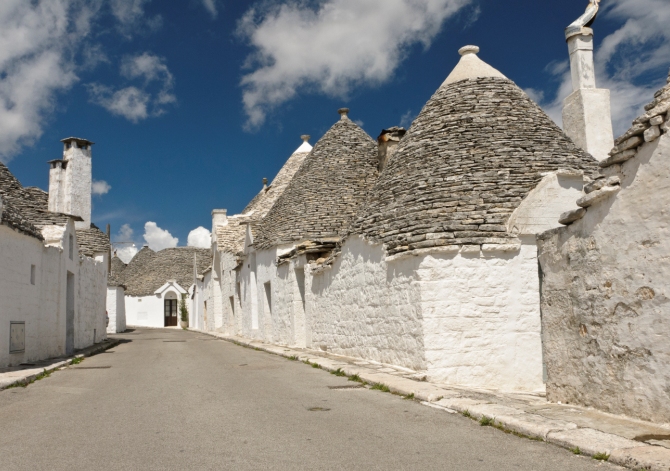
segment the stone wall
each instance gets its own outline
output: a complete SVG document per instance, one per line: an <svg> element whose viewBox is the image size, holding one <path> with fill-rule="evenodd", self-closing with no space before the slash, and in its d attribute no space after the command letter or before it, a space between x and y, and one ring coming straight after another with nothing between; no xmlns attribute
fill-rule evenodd
<svg viewBox="0 0 670 471"><path fill-rule="evenodd" d="M567 227L547 232L539 239L539 257L543 274L542 291L542 307L544 338L544 352L548 375L547 394L549 400L591 406L614 413L665 423L670 421L670 325L668 318L670 287L670 176L668 169L670 158L670 135L657 133L648 139L631 138L643 143L638 150L624 155L615 153L627 149L616 148L605 172L608 177L619 177L620 187L607 187L585 195L593 201L583 217ZM597 196L606 189L609 195Z"/></svg>
<svg viewBox="0 0 670 471"><path fill-rule="evenodd" d="M79 261L78 272L75 277L77 285L75 307L75 340L74 344L76 349L81 349L100 342L106 338L106 320L105 316L106 308L107 280L107 264L83 256Z"/></svg>
<svg viewBox="0 0 670 471"><path fill-rule="evenodd" d="M312 348L404 367L416 370L425 370L424 339L421 311L421 297L417 274L420 259L411 257L389 264L384 263L385 254L381 245L372 245L356 236L348 239L342 247L342 252L331 268L312 276L308 271L307 275L311 282L307 295Z"/></svg>
<svg viewBox="0 0 670 471"><path fill-rule="evenodd" d="M436 254L423 257L417 273L420 285L426 367L430 379L457 385L515 391L543 391L539 284L535 240L535 236L525 236L519 248L510 252L486 250L463 251L452 254Z"/></svg>

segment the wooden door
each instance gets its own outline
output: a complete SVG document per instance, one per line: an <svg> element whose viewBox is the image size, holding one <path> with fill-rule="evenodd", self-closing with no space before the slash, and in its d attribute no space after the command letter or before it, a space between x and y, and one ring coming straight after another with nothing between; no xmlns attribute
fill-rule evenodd
<svg viewBox="0 0 670 471"><path fill-rule="evenodd" d="M164 302L164 307L165 327L174 327L178 325L178 301L175 299L165 299Z"/></svg>

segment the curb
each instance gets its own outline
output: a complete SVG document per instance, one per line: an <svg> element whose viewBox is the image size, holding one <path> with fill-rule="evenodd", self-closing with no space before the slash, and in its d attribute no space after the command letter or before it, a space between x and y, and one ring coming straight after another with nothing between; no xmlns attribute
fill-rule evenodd
<svg viewBox="0 0 670 471"><path fill-rule="evenodd" d="M577 424L557 419L551 419L510 407L479 400L462 397L463 393L441 388L428 382L421 382L380 372L357 366L341 361L310 355L308 351L296 350L285 347L275 346L216 333L188 329L192 332L207 335L241 346L288 358L316 364L322 369L329 372L340 370L348 376L358 375L363 382L370 384L381 383L386 385L392 393L403 396L412 396L424 405L452 413L458 413L475 420L486 423L507 433L512 433L522 438L543 441L571 451L576 454L587 456L639 471L670 471L670 449L632 440L589 428L580 428Z"/></svg>
<svg viewBox="0 0 670 471"><path fill-rule="evenodd" d="M0 391L2 391L12 387L21 386L25 387L32 383L36 379L40 376L46 373L51 373L65 366L70 366L75 359L90 357L115 347L121 343L121 339L109 339L109 341L103 342L94 347L89 347L89 350L64 360L51 364L44 368L39 372L14 379L4 384L0 383Z"/></svg>

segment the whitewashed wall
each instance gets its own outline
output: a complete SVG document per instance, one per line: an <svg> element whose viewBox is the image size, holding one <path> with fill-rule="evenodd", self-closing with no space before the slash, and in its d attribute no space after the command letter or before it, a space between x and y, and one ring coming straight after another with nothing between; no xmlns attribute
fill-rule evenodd
<svg viewBox="0 0 670 471"><path fill-rule="evenodd" d="M543 376L540 307L537 251L534 236L523 238L520 250L509 252L482 252L433 255L423 256L417 273L420 282L426 369L431 379L458 385L520 391L543 391Z"/></svg>
<svg viewBox="0 0 670 471"><path fill-rule="evenodd" d="M164 301L168 295L175 296L178 301L178 307L181 302L181 294L176 288L172 287L165 290L162 294L139 297L126 295L125 297L126 317L127 326L142 327L162 328L165 326L164 313ZM186 305L189 312L189 319L191 319L192 306L191 299L192 287L187 294ZM178 319L181 319L178 312Z"/></svg>
<svg viewBox="0 0 670 471"><path fill-rule="evenodd" d="M75 348L80 349L98 343L107 338L106 325L106 301L108 272L107 265L84 256L79 262L78 275L75 279L77 284L75 316Z"/></svg>
<svg viewBox="0 0 670 471"><path fill-rule="evenodd" d="M670 422L670 295L670 155L670 133L643 145L637 155L623 164L609 167L607 173L621 177L621 188L618 194L589 208L584 218L567 227L540 236L540 260L544 277L542 288L542 304L546 362L548 372L547 395L550 400L582 404L611 412L664 423Z"/></svg>
<svg viewBox="0 0 670 471"><path fill-rule="evenodd" d="M66 288L68 271L74 275L75 293L74 348L83 348L93 344L94 328L97 342L105 338L105 307L107 276L106 266L89 258L79 259L74 223L70 222L65 227L49 227L44 230L47 246L38 240L0 225L0 325L0 367L41 360L66 354ZM24 353L9 354L9 326L11 321L24 321L26 325L26 348ZM35 286L30 281L31 265L35 265ZM69 235L74 237L72 259L69 252Z"/></svg>
<svg viewBox="0 0 670 471"><path fill-rule="evenodd" d="M421 312L421 297L417 274L420 260L414 256L386 265L382 245L370 245L358 237L352 237L346 241L338 258L332 268L312 277L308 271L307 276L312 279L308 292L309 320L313 348L405 367L417 370L425 370L424 341Z"/></svg>
<svg viewBox="0 0 670 471"><path fill-rule="evenodd" d="M107 333L110 334L125 332L126 328L125 295L125 291L123 287L119 286L109 286L107 289L107 311L109 318L109 324L107 327Z"/></svg>

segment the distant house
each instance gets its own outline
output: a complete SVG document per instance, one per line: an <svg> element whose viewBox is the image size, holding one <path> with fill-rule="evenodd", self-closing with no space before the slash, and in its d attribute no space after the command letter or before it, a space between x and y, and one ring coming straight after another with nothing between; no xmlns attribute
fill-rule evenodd
<svg viewBox="0 0 670 471"><path fill-rule="evenodd" d="M186 247L170 248L155 252L145 245L135 256L124 269L116 263L117 269L122 270L115 277L116 282L125 287L125 316L127 325L143 327L175 327L179 325L179 304L183 299L190 314L192 307L192 296L196 278L210 266L212 259L211 250Z"/></svg>
<svg viewBox="0 0 670 471"><path fill-rule="evenodd" d="M70 138L63 140L64 150L62 159L51 161L49 193L37 188L24 188L4 164L0 164L0 308L0 367L8 366L71 354L77 349L87 347L106 338L105 307L110 244L108 236L91 223L91 142L84 139Z"/></svg>

